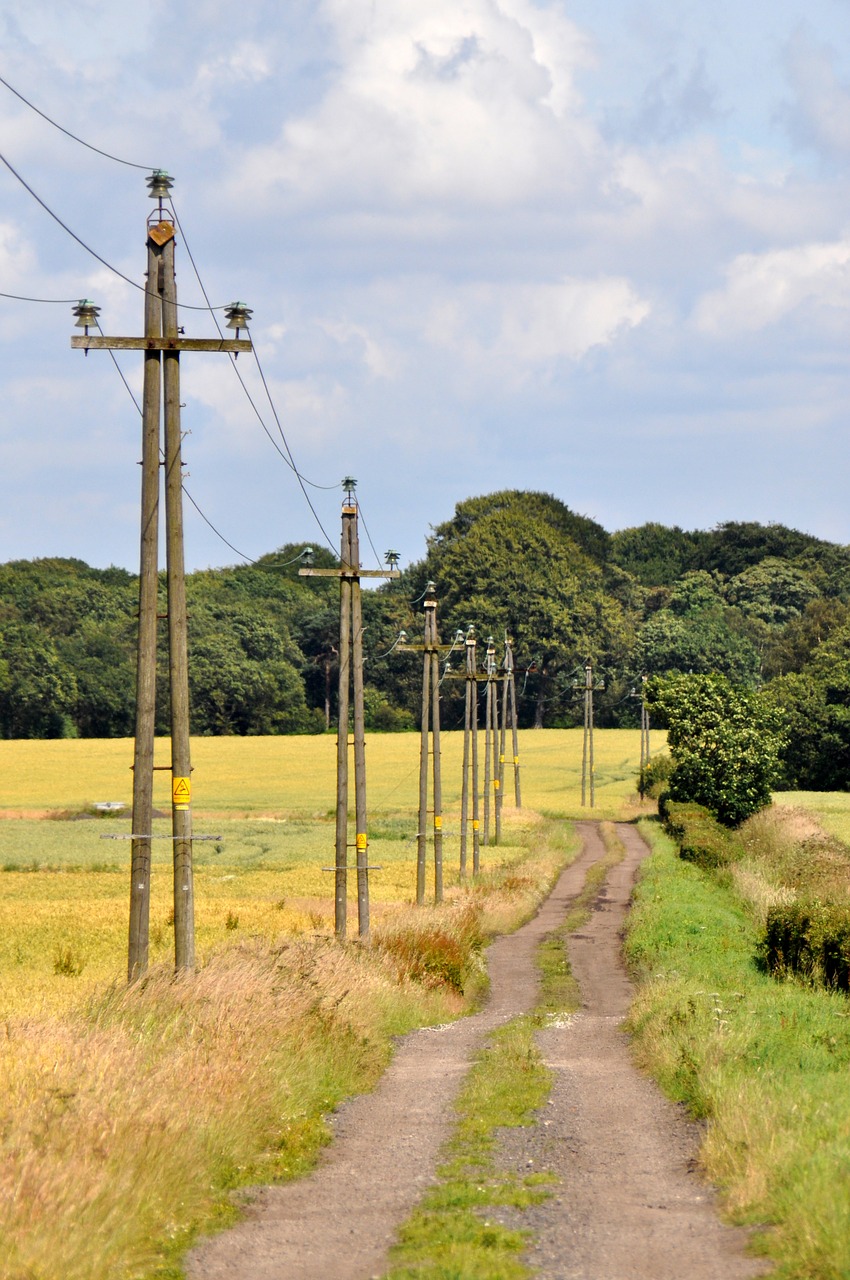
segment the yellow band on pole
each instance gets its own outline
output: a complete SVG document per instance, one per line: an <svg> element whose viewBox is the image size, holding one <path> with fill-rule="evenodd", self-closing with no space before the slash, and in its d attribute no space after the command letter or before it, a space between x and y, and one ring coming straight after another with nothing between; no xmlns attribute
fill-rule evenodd
<svg viewBox="0 0 850 1280"><path fill-rule="evenodd" d="M442 829L442 815L434 815L434 829L438 831Z"/></svg>

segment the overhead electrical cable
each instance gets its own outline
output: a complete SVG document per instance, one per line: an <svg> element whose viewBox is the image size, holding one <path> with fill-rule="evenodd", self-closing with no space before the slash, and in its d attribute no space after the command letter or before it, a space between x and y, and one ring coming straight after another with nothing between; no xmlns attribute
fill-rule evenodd
<svg viewBox="0 0 850 1280"><path fill-rule="evenodd" d="M144 170L153 170L156 166L141 165L116 156L89 143L61 125L45 113L0 75L0 82L14 95L34 112L55 128L82 146L106 158L126 166Z"/></svg>
<svg viewBox="0 0 850 1280"><path fill-rule="evenodd" d="M79 297L68 299L39 298L0 291L0 297L4 297L9 299L44 304L55 304L70 305L79 302Z"/></svg>
<svg viewBox="0 0 850 1280"><path fill-rule="evenodd" d="M225 537L204 512L187 488L184 482L182 488L185 495L203 520L222 542L226 546L242 559L254 565L260 565L264 568L283 568L302 560L304 555L303 551L293 559L283 562L263 562L256 559L239 550ZM113 363L140 417L142 416L142 409L113 351L108 349ZM102 330L98 323L98 327L102 335Z"/></svg>
<svg viewBox="0 0 850 1280"><path fill-rule="evenodd" d="M145 286L140 284L111 264L72 230L32 188L4 155L0 152L0 160L30 195L59 226L82 248L115 275L145 295L149 292ZM205 306L182 303L177 303L180 308L201 311L225 310L228 304L213 308L208 302Z"/></svg>
<svg viewBox="0 0 850 1280"><path fill-rule="evenodd" d="M358 500L358 510L359 520L363 527L377 564L379 569L383 569L384 565L377 551L374 543L368 529L359 499Z"/></svg>
<svg viewBox="0 0 850 1280"><path fill-rule="evenodd" d="M325 539L333 553L336 554L334 546L321 521L306 488L305 483L294 461L289 444L286 439L279 416L275 407L259 357L252 339L252 353L274 417L282 438L295 475L307 503ZM250 337L250 330L246 329Z"/></svg>

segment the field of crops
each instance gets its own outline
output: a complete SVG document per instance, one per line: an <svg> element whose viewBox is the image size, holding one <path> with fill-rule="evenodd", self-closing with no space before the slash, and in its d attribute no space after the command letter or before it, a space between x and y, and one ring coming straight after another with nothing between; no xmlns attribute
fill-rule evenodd
<svg viewBox="0 0 850 1280"><path fill-rule="evenodd" d="M64 1008L84 998L94 986L124 976L128 911L129 817L91 818L95 803L130 800L132 743L126 740L0 741L0 812L17 815L0 821L0 1014ZM193 741L195 834L217 837L195 844L198 955L235 936L327 931L333 923L333 864L335 787L335 738L331 737L206 738ZM415 895L419 735L370 735L367 744L371 861L382 869L371 876L373 917ZM526 811L581 817L580 790L582 738L581 731L529 731L521 742L522 814L514 811L512 770L508 770L503 845L482 850L482 865L491 868L517 857ZM617 817L629 809L640 745L637 731L596 732L596 805L592 816ZM170 818L156 820L151 915L152 960L167 960L172 952ZM457 882L461 734L444 736L443 771L446 887ZM169 812L169 774L156 775L155 803ZM158 742L157 763L168 763L168 740ZM357 919L353 891L349 914Z"/></svg>

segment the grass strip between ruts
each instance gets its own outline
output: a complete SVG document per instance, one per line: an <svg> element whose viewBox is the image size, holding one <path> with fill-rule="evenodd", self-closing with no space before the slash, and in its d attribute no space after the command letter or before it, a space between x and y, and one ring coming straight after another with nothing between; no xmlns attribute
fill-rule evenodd
<svg viewBox="0 0 850 1280"><path fill-rule="evenodd" d="M578 993L566 954L566 936L584 923L611 867L621 860L625 851L611 823L601 824L607 853L591 868L563 923L538 947L537 964L541 976L537 1006L531 1013L514 1019L494 1032L475 1060L456 1103L458 1120L453 1134L445 1146L437 1182L403 1226L385 1280L461 1280L525 1280L533 1274L522 1259L529 1233L507 1227L488 1216L488 1211L508 1207L519 1211L547 1198L556 1178L544 1170L520 1177L498 1166L497 1155L500 1129L535 1124L537 1111L546 1103L551 1087L552 1073L543 1063L534 1038L536 1030L578 1008Z"/></svg>

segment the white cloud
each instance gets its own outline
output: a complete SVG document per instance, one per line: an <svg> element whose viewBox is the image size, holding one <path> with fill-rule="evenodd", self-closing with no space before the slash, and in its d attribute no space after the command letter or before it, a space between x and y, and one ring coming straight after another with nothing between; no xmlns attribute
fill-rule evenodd
<svg viewBox="0 0 850 1280"><path fill-rule="evenodd" d="M819 307L849 309L850 305L850 235L831 243L815 243L758 254L743 254L736 257L727 268L725 287L704 296L695 309L694 319L698 331L715 336L732 335L758 331L778 322L803 303L813 303Z"/></svg>
<svg viewBox="0 0 850 1280"><path fill-rule="evenodd" d="M595 132L581 117L573 84L575 69L587 60L587 44L576 27L553 9L543 10L526 0L434 0L426 6L411 0L365 6L357 0L326 0L324 10L335 40L339 71L317 109L285 124L278 143L253 150L238 177L238 184L268 194L280 187L290 199L314 201L331 193L344 194L348 203L440 200L509 205L536 194L574 189L589 164L597 141Z"/></svg>
<svg viewBox="0 0 850 1280"><path fill-rule="evenodd" d="M801 25L789 42L787 56L788 70L795 96L793 104L786 106L783 112L785 122L795 140L820 152L833 159L850 157L850 86L840 80L836 65L837 59L835 49L828 44L816 42L807 28Z"/></svg>
<svg viewBox="0 0 850 1280"><path fill-rule="evenodd" d="M636 326L650 314L649 303L641 299L627 280L619 278L588 280L566 278L555 283L469 285L447 294L431 306L425 337L432 345L456 353L466 372L485 377L492 387L518 388L535 376L548 376L559 363L577 363L594 347L610 345L621 331Z"/></svg>

